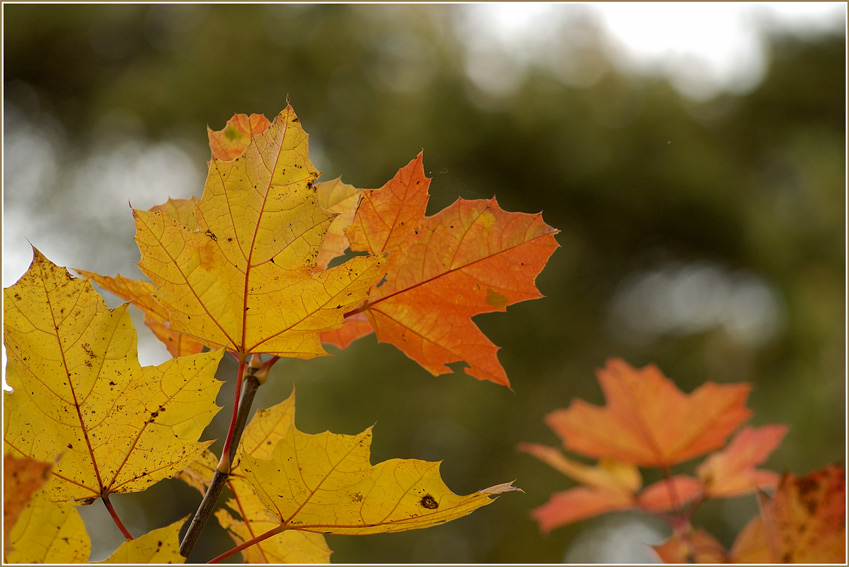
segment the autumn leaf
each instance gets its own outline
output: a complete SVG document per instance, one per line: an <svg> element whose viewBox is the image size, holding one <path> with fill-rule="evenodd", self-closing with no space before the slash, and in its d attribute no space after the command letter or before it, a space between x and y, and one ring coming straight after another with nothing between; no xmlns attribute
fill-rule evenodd
<svg viewBox="0 0 849 567"><path fill-rule="evenodd" d="M371 189L363 190L360 204L350 227L346 232L351 243L352 250L368 252L374 254L398 249L410 235L415 233L417 225L423 220L429 198L428 191L430 179L425 176L422 163L423 154L419 153L417 157L398 171L396 175L380 189Z"/></svg>
<svg viewBox="0 0 849 567"><path fill-rule="evenodd" d="M203 349L203 344L171 329L169 321L169 314L153 297L154 286L149 282L129 279L119 274L114 277L102 275L82 269L74 269L77 273L92 280L105 290L131 303L142 310L144 314L144 323L165 346L170 354L175 357L184 356L200 353Z"/></svg>
<svg viewBox="0 0 849 567"><path fill-rule="evenodd" d="M139 491L162 479L171 477L191 462L210 443L197 440L219 408L214 403L220 383L213 377L223 352L219 351L174 359L155 367L140 367L137 358L136 336L126 304L110 311L87 279L76 279L34 249L34 259L27 273L14 285L5 290L4 314L5 318L4 337L8 355L7 380L14 392L5 394L4 444L7 452L49 462L56 460L51 481L45 489L53 500L70 500L87 503L110 494Z"/></svg>
<svg viewBox="0 0 849 567"><path fill-rule="evenodd" d="M266 410L258 410L244 432L237 456L231 468L227 483L233 496L226 501L226 508L220 508L215 514L221 526L227 531L238 546L276 527L279 523L269 516L261 500L256 496L253 487L240 470L240 463L243 455L250 455L260 458L269 458L274 447L294 422L294 392L288 399ZM248 563L328 563L331 552L321 534L289 530L242 550L243 560ZM203 493L211 480L217 464L217 458L207 450L185 471L178 476Z"/></svg>
<svg viewBox="0 0 849 567"><path fill-rule="evenodd" d="M840 465L832 465L801 477L788 473L783 475L772 499L762 502L765 535L773 562L792 563L846 563L846 517L845 468Z"/></svg>
<svg viewBox="0 0 849 567"><path fill-rule="evenodd" d="M92 280L105 290L131 303L144 313L144 323L165 346L170 354L175 357L196 354L203 350L203 344L171 329L169 320L170 314L166 308L159 304L153 296L154 286L149 282L129 279L119 274L115 277L105 276L82 269L74 269L77 273ZM185 199L173 199L169 198L167 202L150 208L152 212L161 211L170 216L188 230L196 230L197 226L194 217L195 198Z"/></svg>
<svg viewBox="0 0 849 567"><path fill-rule="evenodd" d="M746 564L759 563L765 564L774 562L771 549L767 537L766 530L762 516L754 516L738 535L728 555L729 562Z"/></svg>
<svg viewBox="0 0 849 567"><path fill-rule="evenodd" d="M241 155L255 136L263 133L271 123L263 114L252 114L248 116L244 114L235 114L226 124L222 130L214 131L208 128L209 145L212 151L213 158L226 161L233 160Z"/></svg>
<svg viewBox="0 0 849 567"><path fill-rule="evenodd" d="M341 177L327 182L316 183L318 203L323 209L337 215L331 224L325 237L317 258L314 270L318 271L327 269L330 262L341 255L348 249L350 244L345 232L354 220L361 199L361 190L342 182Z"/></svg>
<svg viewBox="0 0 849 567"><path fill-rule="evenodd" d="M725 449L709 456L697 469L697 473L704 487L705 495L713 498L737 496L759 488L774 487L779 479L779 474L769 470L755 469L756 465L761 464L778 446L786 433L787 427L783 425L769 425L758 428L746 427L738 433Z"/></svg>
<svg viewBox="0 0 849 567"><path fill-rule="evenodd" d="M10 532L20 515L32 499L34 494L50 477L51 464L42 462L29 458L19 458L9 455L4 455L3 472L3 493L4 497L3 512L3 528L4 558L11 551Z"/></svg>
<svg viewBox="0 0 849 567"><path fill-rule="evenodd" d="M595 465L587 465L568 458L558 449L536 444L520 443L517 448L540 459L565 475L583 485L554 494L549 501L533 511L532 516L538 522L543 533L547 533L556 528L608 512L639 508L654 512L676 509L695 498L701 493L701 485L697 479L680 475L676 475L653 484L641 490L642 478L636 466L624 463L612 457L605 458Z"/></svg>
<svg viewBox="0 0 849 567"><path fill-rule="evenodd" d="M638 498L638 504L642 509L654 512L680 509L684 505L702 495L702 486L698 479L685 475L673 475L648 486L643 489Z"/></svg>
<svg viewBox="0 0 849 567"><path fill-rule="evenodd" d="M9 563L51 563L56 564L83 563L88 561L91 548L91 543L81 516L73 504L66 502L51 502L44 490L37 491L32 500L22 512L9 537L9 543L13 548L4 559Z"/></svg>
<svg viewBox="0 0 849 567"><path fill-rule="evenodd" d="M303 434L289 424L279 441L264 446L275 448L268 458L261 458L252 454L244 454L239 467L267 509L278 521L278 529L342 535L361 535L423 528L443 523L463 516L489 503L500 493L518 490L509 483L491 487L467 496L456 495L445 486L439 474L439 463L416 460L391 459L373 466L369 461L371 437L371 428L358 435L340 435L327 432L315 435Z"/></svg>
<svg viewBox="0 0 849 567"><path fill-rule="evenodd" d="M335 215L320 208L313 183L318 175L307 156L307 137L291 107L287 107L261 134L252 134L242 154L230 160L212 158L203 197L195 205L196 230L190 230L163 211L134 211L137 229L136 240L143 255L139 267L156 285L155 300L169 312L169 328L213 348L222 348L242 354L259 353L305 358L326 354L319 341L319 333L341 326L344 314L363 302L370 287L382 276L382 258L373 256L354 257L340 266L312 273L323 239Z"/></svg>
<svg viewBox="0 0 849 567"><path fill-rule="evenodd" d="M133 540L125 541L105 560L97 563L102 564L121 564L125 565L140 564L156 564L175 563L180 564L185 563L186 558L179 553L179 533L187 518L185 517L167 526L153 530Z"/></svg>
<svg viewBox="0 0 849 567"><path fill-rule="evenodd" d="M16 548L4 557L7 563L45 563L58 564L87 563L91 550L91 541L82 518L73 504L64 502L51 502L44 491L38 491L23 513L10 536L11 544ZM101 563L123 564L162 563L184 563L186 559L179 554L179 531L187 518L183 518L169 526L154 530L133 540L124 541L110 557Z"/></svg>
<svg viewBox="0 0 849 567"><path fill-rule="evenodd" d="M682 564L687 563L705 563L714 564L727 562L727 558L723 547L714 537L704 530L687 526L684 530L676 530L673 536L663 543L652 547L664 563Z"/></svg>
<svg viewBox="0 0 849 567"><path fill-rule="evenodd" d="M590 487L582 486L554 493L547 503L532 510L532 516L538 523L541 532L548 533L557 528L609 512L630 509L634 504L633 498L621 493Z"/></svg>
<svg viewBox="0 0 849 567"><path fill-rule="evenodd" d="M622 493L630 497L638 491L642 484L641 475L636 467L621 462L614 458L603 459L596 465L592 466L577 462L564 456L558 449L538 444L520 443L517 447L520 451L533 455L565 475L583 484L597 488Z"/></svg>
<svg viewBox="0 0 849 567"><path fill-rule="evenodd" d="M425 177L420 154L381 189L364 190L353 222L346 232L354 251L389 253L385 281L371 290L367 302L347 317L364 312L379 341L392 343L434 375L452 372L447 364L459 361L467 362L466 374L508 386L509 380L497 357L497 348L470 319L475 315L495 311L504 311L509 304L542 297L533 282L557 246L554 236L558 231L545 224L539 214L510 213L502 210L494 199L469 201L460 199L436 215L425 217L430 179ZM367 329L359 319L356 330L341 334L349 340L367 333ZM330 344L345 346L331 334L322 338Z"/></svg>
<svg viewBox="0 0 849 567"><path fill-rule="evenodd" d="M582 400L574 400L569 408L554 411L546 416L546 422L562 438L565 449L594 457L615 457L624 462L640 466L668 467L722 447L729 435L751 416L751 412L744 406L751 386L747 384L716 384L708 381L691 394L684 394L653 365L637 370L620 359L611 359L605 368L598 371L598 378L607 400L605 407L593 406Z"/></svg>

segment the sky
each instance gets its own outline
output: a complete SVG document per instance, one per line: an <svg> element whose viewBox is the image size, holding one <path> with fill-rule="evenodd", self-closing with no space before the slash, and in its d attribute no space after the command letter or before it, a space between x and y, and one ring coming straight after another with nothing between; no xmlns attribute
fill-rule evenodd
<svg viewBox="0 0 849 567"><path fill-rule="evenodd" d="M722 91L744 93L757 85L768 62L759 33L762 29L773 26L790 30L802 34L846 27L846 4L841 2L607 2L583 4L534 2L530 3L495 3L468 7L478 21L485 22L478 29L488 30L513 51L526 51L528 57L538 56L528 45L529 40L544 33L545 27L560 19L592 14L598 18L608 43L612 58L622 69L640 73L666 75L682 93L692 98L709 98Z"/></svg>

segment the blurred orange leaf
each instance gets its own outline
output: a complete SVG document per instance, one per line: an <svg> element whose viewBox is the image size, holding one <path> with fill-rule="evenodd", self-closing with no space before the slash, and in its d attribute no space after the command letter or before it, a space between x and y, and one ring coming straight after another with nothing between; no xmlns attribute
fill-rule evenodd
<svg viewBox="0 0 849 567"><path fill-rule="evenodd" d="M832 465L802 477L788 473L784 474L772 499L764 499L762 506L765 532L773 561L785 563L846 563L846 515L845 470L842 465Z"/></svg>
<svg viewBox="0 0 849 567"><path fill-rule="evenodd" d="M752 564L753 563L772 563L774 562L768 540L763 519L761 516L754 516L738 535L728 556L729 562L734 563Z"/></svg>
<svg viewBox="0 0 849 567"><path fill-rule="evenodd" d="M663 562L676 564L693 563L725 563L727 558L723 547L715 538L705 531L687 526L685 530L678 530L664 543L652 547Z"/></svg>
<svg viewBox="0 0 849 567"><path fill-rule="evenodd" d="M595 457L616 457L624 462L640 466L668 467L722 447L729 435L751 416L751 412L744 406L751 386L747 384L719 385L711 382L705 383L691 394L684 394L653 365L638 370L619 359L610 359L605 368L598 371L598 378L607 401L604 407L593 406L582 400L574 400L568 409L555 410L546 417L546 422L563 439L564 447L572 451Z"/></svg>
<svg viewBox="0 0 849 567"><path fill-rule="evenodd" d="M539 524L540 529L543 533L547 533L556 528L608 512L629 509L634 505L634 498L620 492L592 487L581 486L553 494L549 501L533 510L532 516Z"/></svg>
<svg viewBox="0 0 849 567"><path fill-rule="evenodd" d="M725 449L709 456L697 469L698 476L704 486L705 495L715 498L736 496L759 488L774 487L779 479L779 475L772 471L755 469L756 465L761 464L778 446L786 433L787 427L783 425L769 425L758 428L747 427L740 431Z"/></svg>
<svg viewBox="0 0 849 567"><path fill-rule="evenodd" d="M700 495L702 491L701 483L695 478L684 475L674 475L646 487L640 494L638 504L644 509L651 511L677 510Z"/></svg>

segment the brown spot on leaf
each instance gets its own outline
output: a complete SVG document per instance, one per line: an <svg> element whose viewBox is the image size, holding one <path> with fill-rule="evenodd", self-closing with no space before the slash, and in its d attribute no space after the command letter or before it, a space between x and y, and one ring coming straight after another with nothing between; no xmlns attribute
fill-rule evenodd
<svg viewBox="0 0 849 567"><path fill-rule="evenodd" d="M433 510L438 508L438 504L434 498L430 494L426 494L420 501L420 505L425 508Z"/></svg>

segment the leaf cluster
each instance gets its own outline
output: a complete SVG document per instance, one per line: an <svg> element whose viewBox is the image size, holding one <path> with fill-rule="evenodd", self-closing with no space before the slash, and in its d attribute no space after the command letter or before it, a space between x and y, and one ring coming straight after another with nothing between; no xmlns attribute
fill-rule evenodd
<svg viewBox="0 0 849 567"><path fill-rule="evenodd" d="M543 532L604 513L629 509L641 510L664 519L673 529L668 541L653 547L662 561L673 563L754 563L801 562L824 563L845 561L845 469L837 464L801 477L758 468L780 444L788 428L784 425L747 426L728 439L752 414L745 404L751 385L706 383L687 395L653 365L638 370L619 359L611 359L597 375L607 402L602 408L576 399L568 408L553 411L545 417L548 425L561 439L565 450L598 460L594 466L566 457L560 449L537 444L521 443L519 449L536 457L577 482L579 486L554 494L548 502L532 512ZM728 552L709 532L692 526L692 516L703 501L741 496L756 492L761 513L750 520ZM639 467L659 469L664 479L644 487ZM698 457L704 457L693 475L672 472L675 466Z"/></svg>
<svg viewBox="0 0 849 567"><path fill-rule="evenodd" d="M6 375L13 391L4 395L4 450L10 471L21 471L6 486L20 487L20 503L8 503L6 559L15 562L77 562L87 560L90 544L76 507L101 500L128 541L109 560L184 562L212 513L238 544L215 561L243 550L247 562L327 562L330 553L323 534L361 535L423 528L456 519L517 488L506 482L460 497L442 482L438 463L409 459L370 464L371 428L358 435L305 434L294 427L294 396L247 422L255 395L280 357L311 358L326 354L322 343L344 347L369 332L396 346L434 375L451 371L445 364L465 360L468 375L509 386L493 345L472 322L470 317L540 296L533 281L557 246L553 230L536 215L503 212L495 200L458 201L433 217L425 217L429 180L424 175L421 153L380 189L361 190L336 180L321 183L308 155L308 137L290 105L272 121L257 115L235 115L221 131L208 131L212 157L202 198L172 199L149 210L133 210L142 269L150 282L77 270L84 278L75 278L34 249L33 264L21 280L6 290L4 339L10 356ZM138 492L163 479L177 476L205 493L182 541L176 541L185 519L135 540L110 504L110 494ZM239 361L231 423L221 456L214 456L201 436L218 409L216 370L224 353ZM135 332L127 311L131 304L143 310L146 325L165 345L174 358L154 368L138 365ZM129 302L109 310L92 282ZM232 495L215 513L218 498L226 486Z"/></svg>

